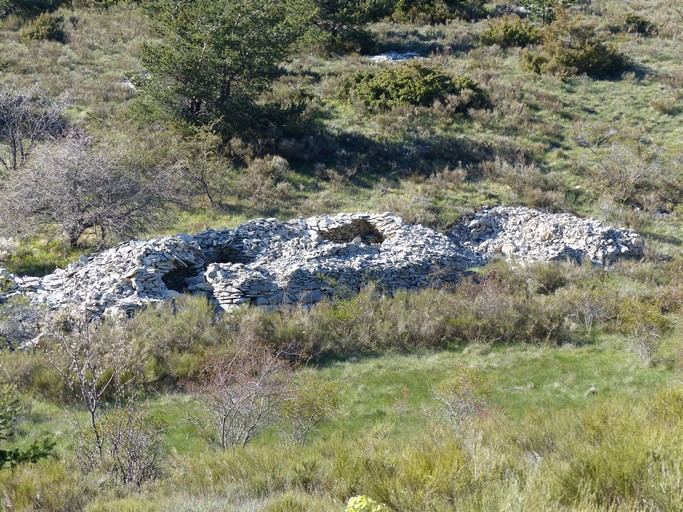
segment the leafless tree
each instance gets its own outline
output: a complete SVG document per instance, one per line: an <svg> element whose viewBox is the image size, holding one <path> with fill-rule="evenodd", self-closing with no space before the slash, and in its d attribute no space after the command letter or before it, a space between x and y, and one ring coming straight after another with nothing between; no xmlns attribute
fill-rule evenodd
<svg viewBox="0 0 683 512"><path fill-rule="evenodd" d="M203 385L195 389L199 410L187 419L198 428L203 437L217 444L223 449L245 446L256 436L276 420L279 407L287 395L288 384L291 371L288 363L266 349L258 348L244 348L232 356L219 358L206 368L206 379Z"/></svg>
<svg viewBox="0 0 683 512"><path fill-rule="evenodd" d="M112 394L114 386L121 383L121 379L133 358L133 351L131 345L121 338L113 338L105 345L97 336L97 326L84 317L67 317L55 323L46 337L51 345L47 348L48 361L87 410L89 422L89 429L94 439L94 450L82 452L87 454L88 462L83 464L95 469L104 455L101 410L108 396Z"/></svg>
<svg viewBox="0 0 683 512"><path fill-rule="evenodd" d="M162 446L162 436L165 431L163 423L151 417L131 398L124 407L111 409L103 416L103 430L105 455L103 464L106 470L120 482L126 485L139 486L148 481L155 479L159 473L163 453Z"/></svg>
<svg viewBox="0 0 683 512"><path fill-rule="evenodd" d="M67 105L67 97L63 96L57 99L52 99L47 96L46 92L36 87L21 92L10 86L0 86L0 142L4 146L0 152L0 165L7 171L14 171L24 165L38 142L64 135L68 128L68 122L63 115Z"/></svg>
<svg viewBox="0 0 683 512"><path fill-rule="evenodd" d="M124 336L108 336L105 341L99 331L99 327L83 317L68 317L56 323L46 338L50 344L47 350L48 360L89 414L86 426L75 417L74 422L76 429L75 446L76 458L79 468L85 472L100 470L107 473L123 484L139 486L146 481L153 479L158 475L162 453L162 436L164 428L162 423L149 417L136 400L136 394L130 392L131 384L137 374L136 363L140 361L131 343Z"/></svg>
<svg viewBox="0 0 683 512"><path fill-rule="evenodd" d="M135 167L123 148L113 147L104 143L95 145L85 136L78 134L61 140L44 143L36 149L34 157L21 172L13 173L6 180L4 193L0 198L0 217L3 231L13 235L45 234L57 230L65 236L73 248L88 229L98 234L104 239L111 236L130 236L151 226L159 217L164 207L173 197L173 179L160 170L146 171Z"/></svg>

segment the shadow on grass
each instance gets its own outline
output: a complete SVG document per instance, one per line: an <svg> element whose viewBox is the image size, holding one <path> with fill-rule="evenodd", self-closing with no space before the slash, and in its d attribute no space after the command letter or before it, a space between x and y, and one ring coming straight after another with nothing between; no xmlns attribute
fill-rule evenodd
<svg viewBox="0 0 683 512"><path fill-rule="evenodd" d="M459 135L424 137L417 135L398 140L378 140L362 134L346 132L334 133L320 131L314 134L299 138L282 140L278 147L278 152L290 161L302 167L311 169L320 164L344 172L351 177L354 184L361 187L372 187L379 178L399 179L412 175L421 175L428 176L447 167L474 165L489 159L494 155L491 145L476 142Z"/></svg>

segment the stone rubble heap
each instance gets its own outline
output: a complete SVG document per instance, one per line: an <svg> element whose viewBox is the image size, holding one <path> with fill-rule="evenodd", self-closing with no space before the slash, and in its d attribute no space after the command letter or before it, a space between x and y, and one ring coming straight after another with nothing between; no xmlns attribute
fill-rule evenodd
<svg viewBox="0 0 683 512"><path fill-rule="evenodd" d="M409 225L393 214L344 214L295 219L286 223L271 219L257 219L233 229L211 230L191 236L186 234L123 243L89 258L85 257L44 277L18 277L0 268L0 303L16 295L24 295L37 304L43 304L54 310L73 308L93 314L128 314L150 303L171 299L183 292L207 295L220 309L229 310L244 304L271 306L295 303L312 304L326 297L346 296L373 282L381 290L415 289L446 282L455 282L468 268L484 264L499 254L520 260L589 259L596 264L609 265L619 257L638 257L642 255L643 241L635 232L611 229L594 220L584 220L568 215L552 215L524 208L495 208L484 210L455 226L446 236L420 225Z"/></svg>
<svg viewBox="0 0 683 512"><path fill-rule="evenodd" d="M484 209L459 223L449 231L448 236L458 247L471 250L481 264L487 263L492 257L499 255L521 261L548 261L569 259L580 262L587 258L595 265L610 266L620 258L639 258L643 256L644 240L638 233L628 230L619 230L609 227L594 219L581 219L569 214L551 214L524 207L495 207Z"/></svg>

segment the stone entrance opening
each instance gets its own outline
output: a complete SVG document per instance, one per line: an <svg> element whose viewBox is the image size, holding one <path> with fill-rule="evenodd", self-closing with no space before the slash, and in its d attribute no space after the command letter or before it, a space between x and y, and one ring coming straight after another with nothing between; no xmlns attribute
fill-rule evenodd
<svg viewBox="0 0 683 512"><path fill-rule="evenodd" d="M162 280L168 289L181 293L186 292L189 285L189 281L196 278L199 272L196 268L188 267L179 267L169 272L162 276Z"/></svg>
<svg viewBox="0 0 683 512"><path fill-rule="evenodd" d="M252 262L253 258L247 255L241 247L236 247L230 244L226 244L217 248L207 255L207 265L211 263L237 263L246 264Z"/></svg>
<svg viewBox="0 0 683 512"><path fill-rule="evenodd" d="M324 239L336 243L350 243L355 239L359 237L364 244L372 244L383 243L385 239L384 236L374 225L367 221L360 219L344 225L325 231L320 231L320 236Z"/></svg>

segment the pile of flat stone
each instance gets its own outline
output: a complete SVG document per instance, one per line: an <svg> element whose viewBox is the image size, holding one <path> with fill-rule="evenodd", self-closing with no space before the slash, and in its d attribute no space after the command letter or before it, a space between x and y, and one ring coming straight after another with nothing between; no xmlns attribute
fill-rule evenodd
<svg viewBox="0 0 683 512"><path fill-rule="evenodd" d="M609 228L596 221L579 219L570 215L555 215L524 208L492 208L483 210L460 223L445 235L420 225L407 224L390 212L379 214L342 214L296 219L286 222L269 219L257 219L233 229L211 230L193 235L182 234L141 241L130 241L76 262L45 277L18 277L0 268L0 302L20 294L52 310L74 309L94 315L128 315L150 303L171 300L183 293L202 294L214 301L219 309L228 310L244 305L273 306L296 303L312 304L322 299L349 296L370 283L382 291L410 290L457 281L468 268L485 264L497 254L521 260L588 259L597 264L609 265L619 257L642 257L643 241L635 232Z"/></svg>
<svg viewBox="0 0 683 512"><path fill-rule="evenodd" d="M582 219L569 214L554 214L523 207L496 207L491 209L486 208L457 224L448 234L452 241L460 247L471 250L479 264L484 264L497 255L521 261L548 261L569 259L579 262L587 259L596 264L609 267L620 258L639 258L643 256L644 240L638 233L630 230L619 230L609 227L594 219Z"/></svg>

